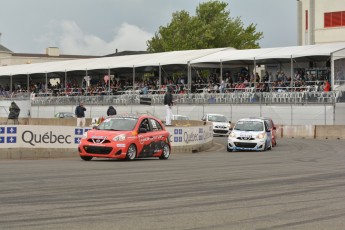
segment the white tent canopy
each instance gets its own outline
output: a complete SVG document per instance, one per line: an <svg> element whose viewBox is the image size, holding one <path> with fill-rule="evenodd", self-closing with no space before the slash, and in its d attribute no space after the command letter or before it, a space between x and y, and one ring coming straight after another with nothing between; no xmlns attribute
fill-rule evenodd
<svg viewBox="0 0 345 230"><path fill-rule="evenodd" d="M190 50L182 51L176 51L159 53L147 54L132 55L109 57L85 59L39 63L18 65L6 66L0 67L0 76L8 75L16 75L41 73L62 72L90 70L101 69L130 68L137 67L182 64L187 65L189 61L201 57L218 52L228 48L219 48L215 49Z"/></svg>
<svg viewBox="0 0 345 230"><path fill-rule="evenodd" d="M73 71L104 70L123 68L133 68L154 66L177 65L184 65L188 66L188 82L190 85L191 75L191 66L200 66L217 65L221 68L222 64L236 65L243 64L251 65L255 67L257 63L264 64L279 60L281 62L291 62L291 71L293 67L292 59L299 59L303 58L325 60L331 60L331 68L333 68L335 59L334 54L342 54L345 50L345 41L338 43L332 43L312 45L256 49L238 50L231 48L222 48L193 50L175 51L158 53L120 56L97 58L62 61L28 64L20 65L4 66L0 67L0 76L28 75L40 73L68 72ZM334 78L333 71L332 71L332 81Z"/></svg>
<svg viewBox="0 0 345 230"><path fill-rule="evenodd" d="M345 49L345 43L331 43L327 44L323 44L304 46L299 46L257 49L238 50L231 48L222 48L195 50L175 51L159 53L132 55L109 57L50 62L29 64L6 66L0 67L0 76L21 75L40 73L64 72L75 71L80 71L100 69L106 69L127 68L151 66L176 65L180 65L210 63L215 63L219 64L223 62L229 63L239 61L246 61L278 59L286 59L317 56L326 56L330 57L333 53Z"/></svg>

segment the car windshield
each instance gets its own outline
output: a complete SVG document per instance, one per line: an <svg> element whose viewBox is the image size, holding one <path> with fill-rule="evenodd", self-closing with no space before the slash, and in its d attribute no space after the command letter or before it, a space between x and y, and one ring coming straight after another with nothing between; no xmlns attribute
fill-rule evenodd
<svg viewBox="0 0 345 230"><path fill-rule="evenodd" d="M128 131L133 130L138 120L137 118L126 118L123 117L119 118L112 118L104 120L97 128L99 130L104 130L123 131Z"/></svg>
<svg viewBox="0 0 345 230"><path fill-rule="evenodd" d="M219 122L227 122L227 120L225 116L219 115L209 115L208 117L208 121Z"/></svg>
<svg viewBox="0 0 345 230"><path fill-rule="evenodd" d="M257 121L240 121L235 125L234 130L245 131L263 131L264 129L263 122Z"/></svg>
<svg viewBox="0 0 345 230"><path fill-rule="evenodd" d="M177 115L173 118L175 118L175 120L188 120L188 117L179 115Z"/></svg>

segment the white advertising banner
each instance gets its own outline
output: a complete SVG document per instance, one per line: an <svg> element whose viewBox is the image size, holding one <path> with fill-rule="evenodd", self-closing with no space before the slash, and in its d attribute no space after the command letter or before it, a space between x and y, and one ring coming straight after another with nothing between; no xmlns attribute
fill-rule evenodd
<svg viewBox="0 0 345 230"><path fill-rule="evenodd" d="M0 148L77 148L82 135L90 129L89 127L85 128L66 126L48 126L26 125L0 125ZM167 131L171 133L170 140L172 146L184 146L202 144L213 140L212 125L206 125L202 127L167 127Z"/></svg>
<svg viewBox="0 0 345 230"><path fill-rule="evenodd" d="M202 144L206 143L213 140L213 128L212 123L211 125L207 125L200 127L201 126L185 127L166 127L167 131L171 134L170 139L172 147L173 146L184 146Z"/></svg>

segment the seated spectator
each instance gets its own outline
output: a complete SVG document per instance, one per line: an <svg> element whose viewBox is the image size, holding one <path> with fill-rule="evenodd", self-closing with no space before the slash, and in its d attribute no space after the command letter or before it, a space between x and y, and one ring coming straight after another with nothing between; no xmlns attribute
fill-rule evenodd
<svg viewBox="0 0 345 230"><path fill-rule="evenodd" d="M328 80L327 79L324 81L323 88L324 93L325 92L329 92L331 90L331 86Z"/></svg>

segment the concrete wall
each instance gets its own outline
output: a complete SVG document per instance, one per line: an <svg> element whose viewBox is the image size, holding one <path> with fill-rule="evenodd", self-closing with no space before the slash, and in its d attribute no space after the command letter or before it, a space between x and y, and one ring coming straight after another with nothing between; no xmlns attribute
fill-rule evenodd
<svg viewBox="0 0 345 230"><path fill-rule="evenodd" d="M22 118L19 125L0 125L0 159L30 159L51 158L74 157L79 157L77 149L79 141L83 133L90 129L91 127L80 128L75 126L76 120L72 119L46 118L48 119L30 118ZM170 134L170 142L172 147L171 154L191 152L192 153L203 151L213 147L213 140L212 123L208 122L189 120L191 121L172 121L172 125L165 128ZM3 122L7 119L1 118L0 121ZM89 124L92 119L88 119Z"/></svg>
<svg viewBox="0 0 345 230"><path fill-rule="evenodd" d="M302 125L300 126L278 126L277 129L277 136L281 138L296 138L317 139L345 139L345 125Z"/></svg>

